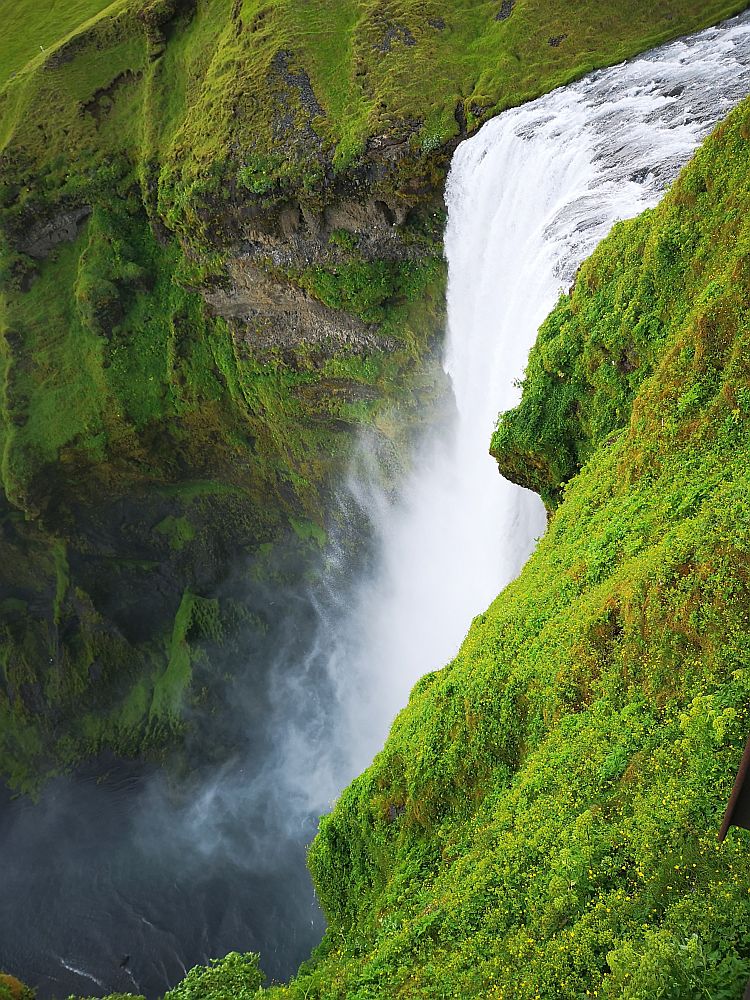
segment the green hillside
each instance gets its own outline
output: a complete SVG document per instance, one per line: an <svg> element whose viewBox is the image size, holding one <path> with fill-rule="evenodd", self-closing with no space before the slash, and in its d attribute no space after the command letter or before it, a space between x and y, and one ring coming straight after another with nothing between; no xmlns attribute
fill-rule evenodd
<svg viewBox="0 0 750 1000"><path fill-rule="evenodd" d="M3 25L4 35L0 58L0 85L4 84L21 70L36 56L42 61L45 53L102 11L111 5L109 0L51 0L46 4L19 3L14 0L3 0L0 4L0 21Z"/></svg>

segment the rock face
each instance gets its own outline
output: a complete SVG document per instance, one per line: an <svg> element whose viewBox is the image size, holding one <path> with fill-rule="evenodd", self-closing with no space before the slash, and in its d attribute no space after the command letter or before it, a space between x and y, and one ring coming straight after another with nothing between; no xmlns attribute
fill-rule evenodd
<svg viewBox="0 0 750 1000"><path fill-rule="evenodd" d="M61 243L75 241L81 231L86 219L90 216L92 210L89 205L61 211L50 219L44 219L32 224L27 232L21 236L17 244L17 250L36 260L44 260Z"/></svg>
<svg viewBox="0 0 750 1000"><path fill-rule="evenodd" d="M285 204L272 214L262 213L241 220L236 240L227 253L221 280L201 291L214 314L230 321L238 337L262 357L275 349L287 351L300 344L313 345L333 355L340 351L364 355L373 352L392 352L397 349L397 340L383 332L379 323L367 322L346 309L332 308L299 284L313 268L334 276L352 263L353 256L364 267L386 262L392 265L419 264L426 256L424 245L405 243L402 230L408 211L404 205L389 206L384 200L370 199L362 202L343 198L318 210L305 206Z"/></svg>
<svg viewBox="0 0 750 1000"><path fill-rule="evenodd" d="M404 412L420 407L420 395L409 396L410 377L441 328L442 268L431 244L409 245L380 206L343 202L317 213L287 206L247 217L212 274L196 273L171 239L159 246L142 209L98 206L38 221L16 242L15 251L38 261L9 292L19 327L6 333L6 515L0 583L0 613L5 667L0 688L0 766L22 787L41 771L108 747L122 753L155 750L180 736L181 707L187 703L191 660L231 634L232 605L214 595L238 562L252 562L258 549L278 542L288 549L289 519L324 523L328 485L343 469L357 426L396 399L381 375L393 358L402 370ZM66 270L75 274L75 285L58 291L70 328L63 352L45 313L47 298ZM53 445L37 414L39 405L50 407L55 426L75 425ZM70 370L64 357L82 346L80 365ZM311 554L297 541L296 573ZM411 329L417 354L403 342Z"/></svg>
<svg viewBox="0 0 750 1000"><path fill-rule="evenodd" d="M235 257L228 264L229 287L205 291L204 296L214 313L230 321L238 339L261 357L275 350L287 351L301 344L319 347L332 356L341 351L352 351L361 355L374 351L391 351L395 345L391 338L379 334L377 328L363 322L356 317L328 307L290 282L283 282L270 276L251 262L251 258Z"/></svg>
<svg viewBox="0 0 750 1000"><path fill-rule="evenodd" d="M280 546L293 573L301 573L313 552L290 531L290 519L324 525L329 486L342 471L358 427L398 401L405 434L412 412L419 420L433 390L424 376L425 360L441 330L443 277L438 230L442 201L423 189L404 198L370 190L387 178L408 147L375 144L365 176L347 179L362 196L339 190L304 200L264 197L239 189L211 213L200 246L182 246L131 177L119 176L120 197L102 188L81 208L29 202L6 220L9 256L8 304L18 324L5 332L4 528L0 548L0 629L4 670L0 675L0 769L16 786L27 787L48 770L109 748L119 753L154 752L181 737L183 708L189 705L192 664L218 654L220 639L230 641L237 613L223 583L239 564L274 565L267 547ZM312 115L317 112L303 75L290 71L287 58L273 64ZM133 72L99 98L98 124L111 97L122 100L141 78Z"/></svg>

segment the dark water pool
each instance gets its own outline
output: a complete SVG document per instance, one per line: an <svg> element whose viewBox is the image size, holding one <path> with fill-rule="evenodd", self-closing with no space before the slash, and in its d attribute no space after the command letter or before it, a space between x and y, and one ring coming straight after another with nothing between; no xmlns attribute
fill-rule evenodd
<svg viewBox="0 0 750 1000"><path fill-rule="evenodd" d="M97 776L92 772L51 781L37 803L0 793L0 855L3 860L0 900L0 966L30 983L42 999L118 991L160 996L192 966L231 950L260 951L265 972L276 980L288 977L322 936L323 924L304 862L304 845L314 834L311 821L280 837L278 816L263 816L263 799L242 799L243 768L224 767L214 785L183 783L178 791L147 767L117 765Z"/></svg>

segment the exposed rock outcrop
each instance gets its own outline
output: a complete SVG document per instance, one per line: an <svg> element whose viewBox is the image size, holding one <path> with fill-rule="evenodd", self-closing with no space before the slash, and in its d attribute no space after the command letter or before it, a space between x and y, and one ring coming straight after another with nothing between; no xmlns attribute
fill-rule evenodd
<svg viewBox="0 0 750 1000"><path fill-rule="evenodd" d="M37 260L42 260L49 256L53 249L61 243L74 241L78 236L86 220L90 215L92 210L89 205L62 210L51 218L32 223L27 232L21 235L17 244L18 250Z"/></svg>
<svg viewBox="0 0 750 1000"><path fill-rule="evenodd" d="M345 311L329 308L295 285L265 273L247 258L238 257L228 263L229 287L204 291L204 297L216 314L230 320L238 338L261 355L273 348L289 349L304 343L323 347L330 356L341 350L353 350L360 353L376 350L385 351L394 349L394 340L379 333L376 325L368 325Z"/></svg>

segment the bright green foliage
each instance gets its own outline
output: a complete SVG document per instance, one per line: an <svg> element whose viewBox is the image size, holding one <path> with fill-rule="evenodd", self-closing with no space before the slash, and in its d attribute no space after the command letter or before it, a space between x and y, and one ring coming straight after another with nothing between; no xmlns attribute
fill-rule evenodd
<svg viewBox="0 0 750 1000"><path fill-rule="evenodd" d="M244 953L231 952L221 960L214 959L209 966L197 966L191 969L179 985L165 995L165 1000L253 1000L264 978L259 966L259 955L255 953Z"/></svg>
<svg viewBox="0 0 750 1000"><path fill-rule="evenodd" d="M128 994L119 994L112 994L108 995L107 1000L145 1000L145 998L140 995ZM90 997L86 998L72 996L67 999L70 1000L99 1000L99 998Z"/></svg>
<svg viewBox="0 0 750 1000"><path fill-rule="evenodd" d="M311 847L309 864L330 926L322 946L292 984L269 992L274 998L503 998L507 1000L653 1000L737 1000L750 976L750 834L734 829L722 846L715 838L750 725L750 180L750 103L744 104L716 131L657 209L616 229L581 271L574 293L550 316L529 367L522 404L548 433L541 440L558 503L547 532L523 572L474 623L455 661L419 681L375 763L345 791ZM501 442L523 469L515 413L501 421ZM576 442L567 466L553 467L556 446ZM610 361L631 358L625 372Z"/></svg>
<svg viewBox="0 0 750 1000"><path fill-rule="evenodd" d="M33 990L14 977L8 974L0 972L0 1000L34 1000L35 994Z"/></svg>
<svg viewBox="0 0 750 1000"><path fill-rule="evenodd" d="M185 516L176 518L168 514L154 529L167 537L172 548L180 551L195 538L195 528Z"/></svg>
<svg viewBox="0 0 750 1000"><path fill-rule="evenodd" d="M379 323L399 333L401 316L388 317L394 305L413 301L425 287L441 273L440 264L433 258L417 263L380 260L370 261L354 258L332 268L314 267L298 275L297 281L323 303L335 309L345 309L369 323Z"/></svg>

